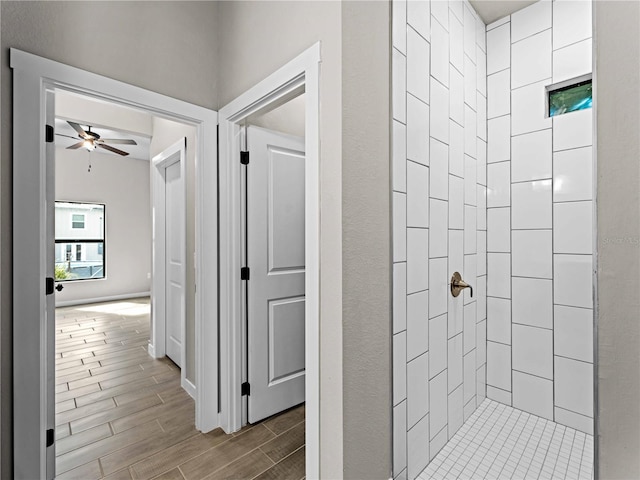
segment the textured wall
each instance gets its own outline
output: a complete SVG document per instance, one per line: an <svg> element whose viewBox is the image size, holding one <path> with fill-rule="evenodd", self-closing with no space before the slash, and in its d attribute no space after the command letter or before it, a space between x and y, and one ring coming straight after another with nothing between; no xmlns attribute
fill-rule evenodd
<svg viewBox="0 0 640 480"><path fill-rule="evenodd" d="M486 328L486 80L485 26L468 2L409 2L393 1L393 197L393 383L394 477L414 479L462 425L485 397ZM450 278L456 270L475 290L472 298L468 290L455 299L449 292Z"/></svg>
<svg viewBox="0 0 640 480"><path fill-rule="evenodd" d="M490 398L589 433L593 433L593 317L592 282L593 245L592 109L547 118L545 107L545 87L590 73L592 53L591 2L556 1L537 3L487 26L488 120L488 183L487 394Z"/></svg>

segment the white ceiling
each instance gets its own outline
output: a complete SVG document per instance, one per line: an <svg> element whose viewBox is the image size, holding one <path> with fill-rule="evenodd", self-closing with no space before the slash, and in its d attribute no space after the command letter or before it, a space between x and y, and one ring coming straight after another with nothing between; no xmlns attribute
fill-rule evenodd
<svg viewBox="0 0 640 480"><path fill-rule="evenodd" d="M150 161L150 138L143 136L121 131L114 128L106 128L92 125L90 130L99 134L102 139L131 139L136 141L138 145L126 145L114 144L110 146L128 152L128 156L121 158L127 158ZM66 148L80 141L78 134L64 119L56 118L55 125L55 147ZM99 147L93 152L82 149L78 149L88 154L98 153L112 156L121 157L120 155ZM81 121L77 121L86 131L88 127L88 123Z"/></svg>
<svg viewBox="0 0 640 480"><path fill-rule="evenodd" d="M539 0L469 0L471 4L482 19L487 24L491 23L526 7L534 3Z"/></svg>

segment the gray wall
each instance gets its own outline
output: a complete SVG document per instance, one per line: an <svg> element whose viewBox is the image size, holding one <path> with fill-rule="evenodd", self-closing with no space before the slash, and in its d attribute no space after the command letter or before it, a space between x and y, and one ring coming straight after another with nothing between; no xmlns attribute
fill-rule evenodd
<svg viewBox="0 0 640 480"><path fill-rule="evenodd" d="M391 53L390 36L390 2L343 2L342 7L342 234L343 275L342 296L343 348L343 394L344 479L385 479L391 476L391 300L391 186L390 155L391 107L390 96Z"/></svg>
<svg viewBox="0 0 640 480"><path fill-rule="evenodd" d="M215 21L218 5L213 2L80 2L22 2L2 1L0 5L2 12L0 51L1 116L0 199L0 259L2 267L0 275L0 327L1 335L0 435L2 463L0 477L12 478L12 343L12 248L12 115L12 84L8 48L13 47L210 108L217 108L217 58ZM87 16L101 21L86 22Z"/></svg>
<svg viewBox="0 0 640 480"><path fill-rule="evenodd" d="M640 122L640 97L638 87L640 83L640 3L634 1L594 2L595 75L596 117L598 267L597 274L599 305L597 319L598 340L597 391L597 460L598 478L610 480L640 478L640 374L640 305L638 291L640 280L640 146L639 128Z"/></svg>

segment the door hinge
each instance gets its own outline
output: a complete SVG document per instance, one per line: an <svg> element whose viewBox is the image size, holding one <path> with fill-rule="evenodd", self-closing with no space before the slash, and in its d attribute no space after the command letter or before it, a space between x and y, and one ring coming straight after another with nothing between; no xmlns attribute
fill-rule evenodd
<svg viewBox="0 0 640 480"><path fill-rule="evenodd" d="M45 142L50 143L54 142L54 127L50 125L45 125Z"/></svg>
<svg viewBox="0 0 640 480"><path fill-rule="evenodd" d="M46 432L46 447L49 447L53 445L54 443L55 436L55 432L54 429L48 429Z"/></svg>
<svg viewBox="0 0 640 480"><path fill-rule="evenodd" d="M249 396L250 394L250 383L246 382L245 382L241 384L241 396Z"/></svg>
<svg viewBox="0 0 640 480"><path fill-rule="evenodd" d="M250 268L248 267L242 267L241 270L241 280L250 280Z"/></svg>
<svg viewBox="0 0 640 480"><path fill-rule="evenodd" d="M248 165L249 163L249 151L241 151L240 154L240 160L242 165Z"/></svg>
<svg viewBox="0 0 640 480"><path fill-rule="evenodd" d="M54 293L54 278L50 277L46 277L45 286L46 295L50 295Z"/></svg>

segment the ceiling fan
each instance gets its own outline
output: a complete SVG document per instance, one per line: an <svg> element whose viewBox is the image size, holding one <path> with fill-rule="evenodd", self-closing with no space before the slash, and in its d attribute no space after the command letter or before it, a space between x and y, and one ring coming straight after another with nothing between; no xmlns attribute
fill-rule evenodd
<svg viewBox="0 0 640 480"><path fill-rule="evenodd" d="M88 127L86 132L78 123L70 121L66 122L78 133L78 137L82 140L66 148L69 149L78 149L82 147L86 148L88 151L92 151L99 147L117 154L124 156L129 155L129 153L111 146L109 144L137 145L137 141L130 139L102 139L99 134L91 131L91 126ZM67 135L59 134L58 135L74 139L77 137L72 137Z"/></svg>

